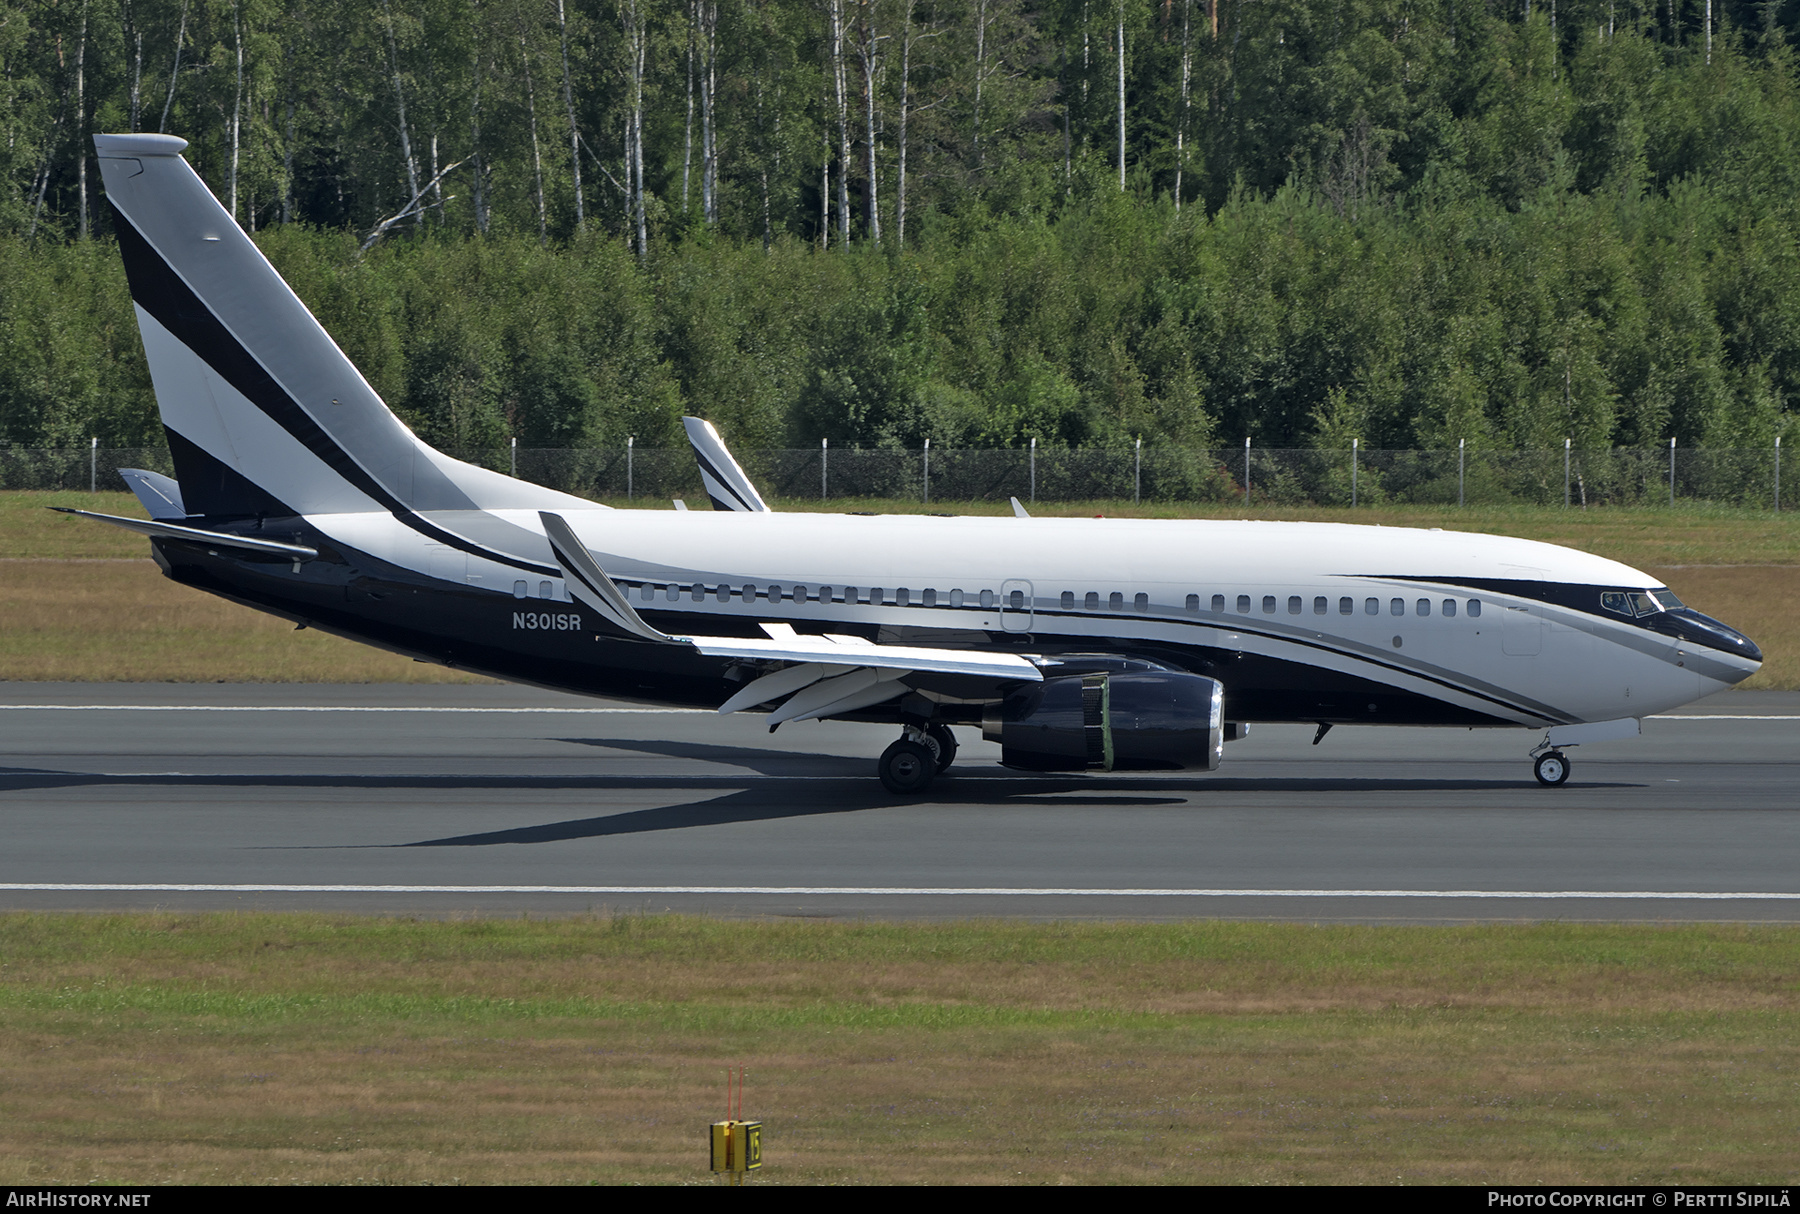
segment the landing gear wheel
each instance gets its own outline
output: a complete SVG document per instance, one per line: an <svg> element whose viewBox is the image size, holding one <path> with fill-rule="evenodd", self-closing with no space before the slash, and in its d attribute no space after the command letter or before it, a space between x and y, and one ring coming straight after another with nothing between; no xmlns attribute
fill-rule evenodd
<svg viewBox="0 0 1800 1214"><path fill-rule="evenodd" d="M1559 786L1567 782L1570 774L1571 764L1565 755L1558 751L1551 751L1537 757L1534 764L1534 774L1539 783L1545 786Z"/></svg>
<svg viewBox="0 0 1800 1214"><path fill-rule="evenodd" d="M881 781L886 789L894 794L909 795L924 793L937 773L937 758L925 744L902 739L887 747L879 760L878 769Z"/></svg>
<svg viewBox="0 0 1800 1214"><path fill-rule="evenodd" d="M958 750L958 745L953 733L948 726L940 723L933 723L925 730L929 743L935 743L936 753L936 773L940 775L947 771L954 761Z"/></svg>

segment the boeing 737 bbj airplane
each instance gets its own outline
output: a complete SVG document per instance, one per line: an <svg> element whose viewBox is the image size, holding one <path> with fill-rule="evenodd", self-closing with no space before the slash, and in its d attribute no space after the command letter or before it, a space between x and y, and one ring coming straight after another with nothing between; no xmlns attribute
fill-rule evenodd
<svg viewBox="0 0 1800 1214"><path fill-rule="evenodd" d="M890 722L902 731L878 762L882 781L895 792L921 793L953 759L958 724L999 742L1006 766L1041 771L1212 770L1249 721L1337 724L1521 727L1544 733L1532 756L1541 783L1566 781L1568 745L1636 735L1640 718L1733 685L1759 669L1761 654L1745 636L1684 606L1650 577L1615 562L1542 543L1454 532L1301 523L832 515L769 512L734 463L708 479L718 511L619 511L453 460L427 446L396 418L186 163L178 137L132 133L94 139L177 477L128 473L151 521L95 516L150 536L156 561L176 581L307 625L433 662L560 690L659 704L766 713L770 725L813 718Z"/></svg>

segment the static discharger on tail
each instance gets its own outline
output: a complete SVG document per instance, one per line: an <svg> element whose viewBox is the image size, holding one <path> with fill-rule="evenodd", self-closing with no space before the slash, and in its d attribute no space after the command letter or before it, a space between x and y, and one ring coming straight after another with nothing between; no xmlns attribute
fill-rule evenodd
<svg viewBox="0 0 1800 1214"><path fill-rule="evenodd" d="M1465 533L1310 523L842 515L772 512L710 424L686 421L715 511L621 511L455 460L421 442L391 411L189 167L174 136L135 134L94 138L176 477L127 473L151 519L98 518L148 535L156 561L173 580L307 625L418 658L534 685L638 702L765 714L771 727L808 718L890 723L902 731L877 764L894 793L922 793L956 758L955 727L979 728L1013 768L1041 771L1211 771L1250 721L1351 725L1514 727L1540 732L1534 774L1547 785L1569 778L1568 746L1636 735L1639 719L1736 684L1760 667L1761 653L1744 635L1685 607L1651 577L1618 563L1553 545Z"/></svg>

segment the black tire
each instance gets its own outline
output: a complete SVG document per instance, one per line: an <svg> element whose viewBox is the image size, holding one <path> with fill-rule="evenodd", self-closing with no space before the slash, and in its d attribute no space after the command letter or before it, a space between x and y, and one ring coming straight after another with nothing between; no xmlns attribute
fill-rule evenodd
<svg viewBox="0 0 1800 1214"><path fill-rule="evenodd" d="M931 750L923 744L901 739L888 747L879 759L878 768L881 781L889 792L899 795L915 795L924 793L937 773L937 761Z"/></svg>
<svg viewBox="0 0 1800 1214"><path fill-rule="evenodd" d="M1565 755L1557 750L1539 756L1534 763L1534 775L1541 785L1552 787L1559 786L1567 782L1571 769L1571 764Z"/></svg>
<svg viewBox="0 0 1800 1214"><path fill-rule="evenodd" d="M933 723L926 730L927 738L936 745L936 771L940 776L947 771L954 762L958 749L955 737L949 727L941 723Z"/></svg>

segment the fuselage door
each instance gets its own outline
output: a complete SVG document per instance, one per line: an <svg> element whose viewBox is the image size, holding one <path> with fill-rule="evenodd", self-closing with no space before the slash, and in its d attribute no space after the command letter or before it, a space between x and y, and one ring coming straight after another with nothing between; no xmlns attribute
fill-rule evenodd
<svg viewBox="0 0 1800 1214"><path fill-rule="evenodd" d="M1011 632L1030 632L1033 621L1033 586L1029 580L1010 579L1003 582L1001 588L1001 621L1004 630Z"/></svg>
<svg viewBox="0 0 1800 1214"><path fill-rule="evenodd" d="M1502 624L1503 653L1513 656L1538 656L1542 648L1545 622L1536 604L1505 606Z"/></svg>

